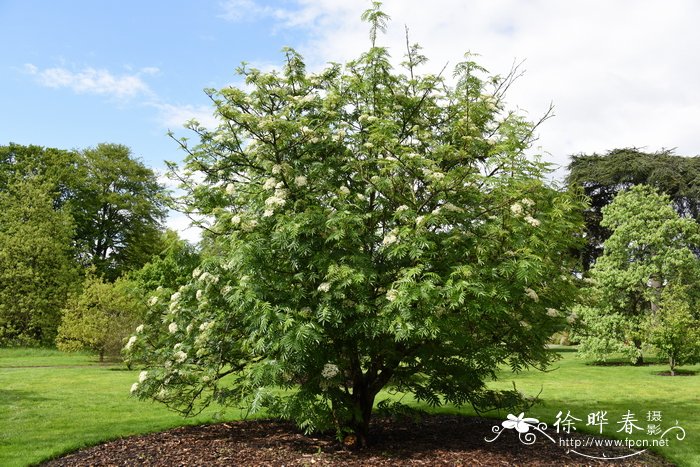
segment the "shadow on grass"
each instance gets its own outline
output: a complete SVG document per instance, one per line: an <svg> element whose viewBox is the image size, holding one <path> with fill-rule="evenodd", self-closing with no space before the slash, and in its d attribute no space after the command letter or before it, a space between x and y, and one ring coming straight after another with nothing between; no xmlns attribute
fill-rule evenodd
<svg viewBox="0 0 700 467"><path fill-rule="evenodd" d="M35 392L26 391L20 390L10 390L0 389L0 401L2 401L3 405L7 404L8 405L21 402L21 403L32 402L41 402L49 400L49 398L44 397Z"/></svg>

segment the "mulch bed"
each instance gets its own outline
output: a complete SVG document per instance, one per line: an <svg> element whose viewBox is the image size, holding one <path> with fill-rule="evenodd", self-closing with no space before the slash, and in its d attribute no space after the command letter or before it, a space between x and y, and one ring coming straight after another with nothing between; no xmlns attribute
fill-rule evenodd
<svg viewBox="0 0 700 467"><path fill-rule="evenodd" d="M505 430L495 442L487 443L483 438L493 438L492 427L500 423L494 420L443 415L433 415L416 422L408 420L374 419L371 431L372 445L366 449L352 450L345 447L330 436L305 436L290 423L273 420L238 421L211 425L182 427L161 433L125 438L82 450L44 464L51 467L68 466L320 466L330 465L353 466L575 466L583 465L672 466L669 462L649 452L621 461L597 461L567 452L567 448L558 446L540 435L534 446L523 445L514 430ZM624 448L606 448L604 452L584 451L591 455L614 457L622 456L634 452ZM587 435L570 435L582 439Z"/></svg>

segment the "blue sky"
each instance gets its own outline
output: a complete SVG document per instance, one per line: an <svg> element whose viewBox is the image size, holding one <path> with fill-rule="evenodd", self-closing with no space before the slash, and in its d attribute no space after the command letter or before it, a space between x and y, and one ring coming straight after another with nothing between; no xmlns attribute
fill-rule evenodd
<svg viewBox="0 0 700 467"><path fill-rule="evenodd" d="M280 49L287 44L301 51L313 71L329 61L341 62L355 57L368 46L367 29L358 18L370 1L324 0L198 0L100 1L0 0L0 144L11 142L66 148L86 148L104 141L125 144L150 167L162 169L164 160L181 160L182 154L166 135L168 129L180 131L183 122L194 116L211 125L211 108L202 88L236 85L235 69L243 60L266 70L281 63ZM399 61L404 47L404 25L410 28L411 41L419 42L430 59L426 73L456 64L467 50L480 54L478 61L493 73L505 74L514 62L524 61L525 74L510 90L508 102L535 120L553 103L556 115L541 127L537 150L549 161L563 167L571 154L601 152L620 147L640 147L650 151L669 147L684 155L700 155L700 86L696 85L700 70L700 2L689 0L433 0L385 0L384 9L392 18L388 33L379 39ZM183 217L171 216L170 225L183 230L187 222Z"/></svg>
<svg viewBox="0 0 700 467"><path fill-rule="evenodd" d="M11 142L68 148L93 146L101 142L116 142L126 144L151 167L161 167L163 159L177 160L180 156L175 145L165 134L168 128L177 129L189 114L209 112L207 98L201 90L206 87L222 87L234 80L234 69L244 60L265 62L275 60L281 47L298 40L299 30L275 27L271 20L257 21L233 21L225 19L226 9L218 2L170 1L122 2L70 1L31 1L0 1L0 41L3 45L0 79L0 98L3 110L0 114L0 144Z"/></svg>

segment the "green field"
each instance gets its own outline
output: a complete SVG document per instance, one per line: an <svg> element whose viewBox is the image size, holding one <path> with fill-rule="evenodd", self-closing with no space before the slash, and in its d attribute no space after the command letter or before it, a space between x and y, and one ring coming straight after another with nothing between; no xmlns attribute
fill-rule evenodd
<svg viewBox="0 0 700 467"><path fill-rule="evenodd" d="M128 371L119 365L99 365L94 357L86 354L65 354L50 350L0 349L0 466L20 466L38 462L63 453L107 440L139 433L158 431L186 423L200 423L214 421L215 407L194 419L185 420L157 404L135 400L129 396L129 388L136 379L139 371ZM666 369L663 365L638 367L620 366L592 366L577 358L573 352L562 352L563 358L547 373L533 371L514 376L504 372L495 387L511 388L514 380L519 389L530 395L540 394L543 403L531 409L526 415L539 418L551 425L558 411L569 412L584 421L576 423L580 431L585 428L587 414L600 410L608 411L610 424L605 427L604 435L613 436L618 427L615 422L628 410L636 414L640 425L646 426L645 416L648 411L662 412L662 425L669 426L677 420L688 434L683 442L672 439L669 447L658 449L662 454L682 466L700 466L700 376L660 377L655 374ZM226 418L236 418L241 414L230 410L226 414ZM700 365L684 369L700 371ZM452 407L440 411L456 411Z"/></svg>

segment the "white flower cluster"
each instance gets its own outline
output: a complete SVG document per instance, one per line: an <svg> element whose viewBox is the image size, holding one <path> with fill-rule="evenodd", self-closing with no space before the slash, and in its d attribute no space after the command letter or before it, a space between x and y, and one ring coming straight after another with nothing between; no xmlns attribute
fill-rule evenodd
<svg viewBox="0 0 700 467"><path fill-rule="evenodd" d="M350 193L350 192L349 188L343 185L339 188L339 192L343 195L349 195Z"/></svg>
<svg viewBox="0 0 700 467"><path fill-rule="evenodd" d="M232 183L228 183L226 186L225 190L226 194L231 195L233 195L235 192L235 185Z"/></svg>
<svg viewBox="0 0 700 467"><path fill-rule="evenodd" d="M334 377L339 374L339 369L337 365L329 363L326 363L323 368L321 374L322 377L326 379L330 379Z"/></svg>
<svg viewBox="0 0 700 467"><path fill-rule="evenodd" d="M158 301L158 297L156 296L151 296L147 302L148 306L154 306Z"/></svg>
<svg viewBox="0 0 700 467"><path fill-rule="evenodd" d="M330 289L330 283L326 282L324 282L319 285L317 290L323 292L328 292Z"/></svg>
<svg viewBox="0 0 700 467"><path fill-rule="evenodd" d="M393 302L398 297L398 293L395 289L391 289L386 292L386 297L388 301Z"/></svg>
<svg viewBox="0 0 700 467"><path fill-rule="evenodd" d="M538 227L540 225L540 221L537 219L529 215L527 215L524 219L527 223L534 227Z"/></svg>
<svg viewBox="0 0 700 467"><path fill-rule="evenodd" d="M173 322L169 324L168 329L169 333L174 334L178 331L178 327L177 323Z"/></svg>
<svg viewBox="0 0 700 467"><path fill-rule="evenodd" d="M138 381L139 383L143 383L147 378L148 376L148 372L146 371L141 371L139 375Z"/></svg>
<svg viewBox="0 0 700 467"><path fill-rule="evenodd" d="M398 240L398 238L395 231L394 232L393 230L386 235L385 235L382 241L382 245L387 246L396 243Z"/></svg>
<svg viewBox="0 0 700 467"><path fill-rule="evenodd" d="M524 289L526 295L531 299L536 302L539 301L539 298L537 294L533 289L526 287Z"/></svg>
<svg viewBox="0 0 700 467"><path fill-rule="evenodd" d="M200 289L199 288L196 292L196 297L197 301L201 301L203 296L203 291Z"/></svg>
<svg viewBox="0 0 700 467"><path fill-rule="evenodd" d="M187 358L187 354L184 352L180 350L176 352L175 352L173 356L175 361L179 363L180 363L184 362Z"/></svg>
<svg viewBox="0 0 700 467"><path fill-rule="evenodd" d="M296 185L299 187L302 187L307 185L307 178L304 176L296 176L294 180Z"/></svg>
<svg viewBox="0 0 700 467"><path fill-rule="evenodd" d="M268 178L263 185L264 190L265 189L268 190L274 189L277 183L277 180L273 178Z"/></svg>
<svg viewBox="0 0 700 467"><path fill-rule="evenodd" d="M144 324L141 324L135 328L137 329L135 330L137 334L140 333L142 333L144 329Z"/></svg>
<svg viewBox="0 0 700 467"><path fill-rule="evenodd" d="M124 348L127 350L131 349L133 345L134 345L137 339L137 336L131 336L127 342Z"/></svg>
<svg viewBox="0 0 700 467"><path fill-rule="evenodd" d="M546 311L547 311L547 315L551 317L558 317L559 315L559 311L553 308L547 308Z"/></svg>
<svg viewBox="0 0 700 467"><path fill-rule="evenodd" d="M202 282L207 283L214 284L218 283L219 279L219 277L215 275L209 273L205 271L200 275L199 280Z"/></svg>
<svg viewBox="0 0 700 467"><path fill-rule="evenodd" d="M520 217L524 214L525 208L532 208L535 204L535 202L528 198L524 198L518 202L511 205L510 210L516 217ZM540 225L540 221L529 214L527 214L523 219L530 225L533 227L537 227Z"/></svg>

